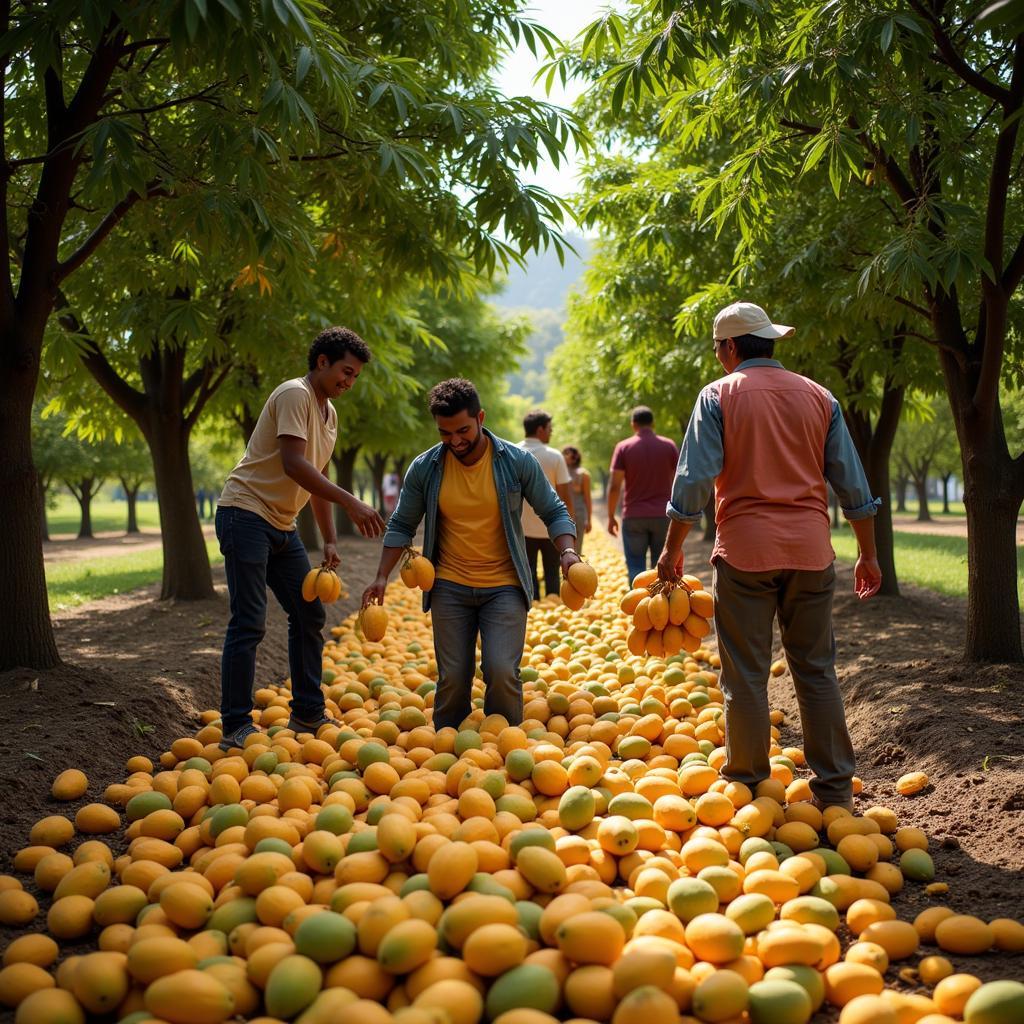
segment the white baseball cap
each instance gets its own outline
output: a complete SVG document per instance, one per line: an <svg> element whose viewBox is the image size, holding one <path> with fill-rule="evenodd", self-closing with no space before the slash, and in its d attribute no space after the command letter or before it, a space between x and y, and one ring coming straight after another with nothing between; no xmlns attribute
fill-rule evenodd
<svg viewBox="0 0 1024 1024"><path fill-rule="evenodd" d="M772 322L762 307L749 302L739 301L726 306L715 316L713 338L717 341L749 334L768 339L791 337L795 332L795 327L777 324Z"/></svg>

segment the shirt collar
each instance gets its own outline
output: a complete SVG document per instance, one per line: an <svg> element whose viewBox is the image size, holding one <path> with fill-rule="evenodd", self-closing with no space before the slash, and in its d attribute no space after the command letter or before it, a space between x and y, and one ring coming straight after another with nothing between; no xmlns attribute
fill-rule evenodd
<svg viewBox="0 0 1024 1024"><path fill-rule="evenodd" d="M736 368L735 373L746 368L757 367L770 367L784 369L783 364L777 360L768 358L753 358L742 361Z"/></svg>
<svg viewBox="0 0 1024 1024"><path fill-rule="evenodd" d="M526 437L522 443L523 447L528 448L536 448L538 447L543 448L547 446L536 437Z"/></svg>

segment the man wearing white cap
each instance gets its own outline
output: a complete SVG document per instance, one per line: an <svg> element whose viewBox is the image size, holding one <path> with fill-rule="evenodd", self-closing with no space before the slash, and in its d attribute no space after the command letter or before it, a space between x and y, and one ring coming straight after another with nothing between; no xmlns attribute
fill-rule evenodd
<svg viewBox="0 0 1024 1024"><path fill-rule="evenodd" d="M773 323L761 307L745 301L726 306L714 320L714 352L727 375L706 386L699 395L683 443L667 513L672 523L658 565L661 578L675 580L682 572L684 538L699 518L714 487L717 535L712 555L718 639L725 704L727 758L722 775L753 787L770 776L770 730L767 683L771 658L773 620L777 617L799 705L807 760L815 775L811 785L818 805L852 807L853 752L836 675L832 607L835 580L826 481L831 484L856 535L860 551L854 574L856 595L864 600L877 592L882 581L875 550L873 518L881 501L871 496L866 477L836 399L822 386L785 368L773 358L776 339L793 336L795 328Z"/></svg>

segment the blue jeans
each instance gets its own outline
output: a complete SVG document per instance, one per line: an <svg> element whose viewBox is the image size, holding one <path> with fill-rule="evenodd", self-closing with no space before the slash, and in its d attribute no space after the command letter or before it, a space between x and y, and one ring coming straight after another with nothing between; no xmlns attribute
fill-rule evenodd
<svg viewBox="0 0 1024 1024"><path fill-rule="evenodd" d="M301 595L301 585L311 565L297 531L280 531L256 513L234 507L218 507L214 524L225 563L231 614L225 637L221 670L221 705L222 727L225 736L250 722L257 647L264 636L268 586L288 616L288 651L292 690L292 711L300 720L313 721L320 717L325 707L321 689L324 609L319 599L307 603Z"/></svg>
<svg viewBox="0 0 1024 1024"><path fill-rule="evenodd" d="M484 714L501 714L513 725L518 725L523 719L523 703L519 667L525 641L527 606L522 589L516 586L473 588L442 579L437 581L432 590L431 614L435 653L439 675L433 714L434 729L459 726L472 710L471 694L476 665L476 647L478 634L481 642L481 666L485 687Z"/></svg>
<svg viewBox="0 0 1024 1024"><path fill-rule="evenodd" d="M655 566L663 548L668 528L668 517L632 517L623 519L621 527L622 541L630 584L636 575L648 568L647 561L648 549L651 555L650 567Z"/></svg>

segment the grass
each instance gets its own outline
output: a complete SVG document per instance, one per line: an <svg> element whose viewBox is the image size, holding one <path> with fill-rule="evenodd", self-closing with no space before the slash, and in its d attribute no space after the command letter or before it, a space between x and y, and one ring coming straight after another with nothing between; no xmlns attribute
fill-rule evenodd
<svg viewBox="0 0 1024 1024"><path fill-rule="evenodd" d="M63 562L48 565L46 571L48 595L51 612L58 612L114 594L130 591L159 581L162 573L162 549L157 548L129 554ZM219 564L223 561L216 539L210 539L206 546L212 564Z"/></svg>
<svg viewBox="0 0 1024 1024"><path fill-rule="evenodd" d="M928 504L930 513L934 518L946 521L957 519L965 519L966 515L965 507L962 501L950 500L949 505L950 513L942 513L942 500L931 499ZM895 499L891 502L894 516L916 518L918 507L916 495L908 493L905 512L896 512Z"/></svg>
<svg viewBox="0 0 1024 1024"><path fill-rule="evenodd" d="M104 496L93 500L91 511L94 533L105 532L124 533L127 525L127 503L123 500L114 500ZM77 502L70 494L62 493L55 497L55 506L46 511L51 536L66 535L77 536L80 524L80 510ZM160 529L158 502L140 500L136 505L139 529Z"/></svg>
<svg viewBox="0 0 1024 1024"><path fill-rule="evenodd" d="M896 572L900 581L912 583L948 595L963 598L967 596L967 538L901 532L897 530L894 535ZM856 540L851 530L843 529L832 534L832 544L838 558L851 563L856 560ZM1024 547L1017 546L1018 598L1024 603Z"/></svg>

